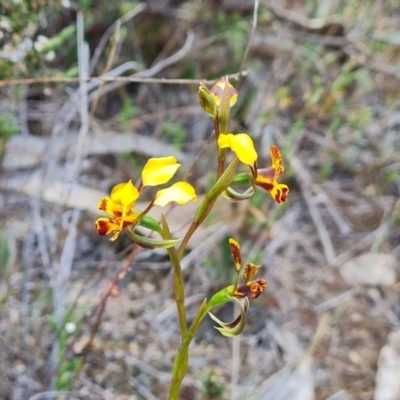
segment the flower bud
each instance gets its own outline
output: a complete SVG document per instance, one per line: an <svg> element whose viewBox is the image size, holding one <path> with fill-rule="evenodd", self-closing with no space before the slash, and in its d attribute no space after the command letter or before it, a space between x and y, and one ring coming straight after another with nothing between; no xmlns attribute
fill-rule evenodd
<svg viewBox="0 0 400 400"><path fill-rule="evenodd" d="M199 102L202 108L214 119L217 117L218 112L218 108L216 103L213 97L210 93L208 89L205 84L201 82L199 88L198 94Z"/></svg>

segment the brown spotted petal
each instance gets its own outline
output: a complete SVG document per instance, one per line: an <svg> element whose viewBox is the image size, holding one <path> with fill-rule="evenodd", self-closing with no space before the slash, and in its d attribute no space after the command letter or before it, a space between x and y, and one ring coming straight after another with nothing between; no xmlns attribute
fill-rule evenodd
<svg viewBox="0 0 400 400"><path fill-rule="evenodd" d="M267 281L263 279L257 279L257 280L246 283L238 286L235 293L234 294L235 297L240 298L247 298L251 300L256 299L265 289L267 285Z"/></svg>
<svg viewBox="0 0 400 400"><path fill-rule="evenodd" d="M244 270L242 276L245 282L246 283L258 273L260 266L256 265L252 263L246 263L244 266Z"/></svg>
<svg viewBox="0 0 400 400"><path fill-rule="evenodd" d="M229 241L229 243L232 255L235 263L236 269L238 271L240 270L241 266L241 260L240 247L239 243L232 238L230 238Z"/></svg>

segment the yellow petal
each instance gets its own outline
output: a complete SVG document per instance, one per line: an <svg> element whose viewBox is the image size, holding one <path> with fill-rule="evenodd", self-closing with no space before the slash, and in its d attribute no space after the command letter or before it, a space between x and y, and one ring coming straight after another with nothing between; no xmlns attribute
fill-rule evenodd
<svg viewBox="0 0 400 400"><path fill-rule="evenodd" d="M184 204L190 201L196 201L197 197L194 188L189 184L185 182L178 182L173 185L169 188L158 191L154 204L158 205L162 207L173 201L179 204Z"/></svg>
<svg viewBox="0 0 400 400"><path fill-rule="evenodd" d="M139 193L137 189L133 184L131 180L126 183L121 183L117 185L112 189L111 196L111 200L116 204L122 206L122 210L123 214L126 214L136 201L139 197Z"/></svg>
<svg viewBox="0 0 400 400"><path fill-rule="evenodd" d="M121 205L115 203L108 197L104 197L102 198L101 198L98 204L98 209L106 213L117 218L121 217L123 209Z"/></svg>
<svg viewBox="0 0 400 400"><path fill-rule="evenodd" d="M288 185L278 183L277 181L268 178L259 174L258 173L255 183L258 186L269 192L274 200L279 204L283 204L283 203L287 198L289 191Z"/></svg>
<svg viewBox="0 0 400 400"><path fill-rule="evenodd" d="M231 134L220 134L218 140L218 146L221 148L230 148L234 152L241 162L252 167L253 167L257 160L257 154L255 150L253 142L249 135L245 133L240 133L235 135Z"/></svg>
<svg viewBox="0 0 400 400"><path fill-rule="evenodd" d="M132 209L122 218L121 219L121 223L122 229L130 225L136 225L138 216L141 214L141 211L140 211L136 209Z"/></svg>
<svg viewBox="0 0 400 400"><path fill-rule="evenodd" d="M156 158L149 159L144 168L142 174L143 186L154 186L163 184L168 182L174 175L177 170L181 165L177 161L175 157L171 156L170 157Z"/></svg>
<svg viewBox="0 0 400 400"><path fill-rule="evenodd" d="M272 190L270 190L270 193L273 199L280 205L286 200L289 192L289 190L288 186L284 184L280 184L275 181Z"/></svg>

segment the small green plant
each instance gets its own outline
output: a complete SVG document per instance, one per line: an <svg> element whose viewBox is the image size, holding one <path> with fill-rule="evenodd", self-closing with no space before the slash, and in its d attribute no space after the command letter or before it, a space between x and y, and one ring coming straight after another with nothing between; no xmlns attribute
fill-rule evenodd
<svg viewBox="0 0 400 400"><path fill-rule="evenodd" d="M27 76L39 76L45 69L48 74L54 74L59 72L50 70L48 64L54 60L58 53L64 54L75 45L75 25L70 25L55 33L46 33L44 26L52 25L52 21L62 12L62 6L57 2L34 0L30 1L26 0L15 1L11 0L5 0L0 3L1 34L0 47L2 54L0 61L0 79L9 79Z"/></svg>
<svg viewBox="0 0 400 400"><path fill-rule="evenodd" d="M163 126L163 129L161 137L168 143L172 143L178 150L181 150L186 136L185 130L183 126L179 124L168 121L166 121Z"/></svg>
<svg viewBox="0 0 400 400"><path fill-rule="evenodd" d="M68 342L76 333L79 329L79 326L70 318L61 326L58 325L52 317L49 322L54 333L57 335L59 343L59 359L62 361L57 371L55 382L55 388L58 390L67 389L71 387L72 381L71 377L79 370L83 363L83 358L74 356L71 358L67 359L63 357L67 349Z"/></svg>
<svg viewBox="0 0 400 400"><path fill-rule="evenodd" d="M0 118L0 166L2 165L5 154L6 147L6 143L9 137L15 134L19 133L19 128L17 124L13 115L12 114L8 114Z"/></svg>
<svg viewBox="0 0 400 400"><path fill-rule="evenodd" d="M124 126L132 119L137 115L137 110L133 102L129 97L125 96L122 103L121 118L121 122L122 126Z"/></svg>
<svg viewBox="0 0 400 400"><path fill-rule="evenodd" d="M224 383L222 377L218 373L210 369L205 370L200 378L203 384L203 388L201 392L197 398L197 400L215 400L222 399L225 392L224 387Z"/></svg>

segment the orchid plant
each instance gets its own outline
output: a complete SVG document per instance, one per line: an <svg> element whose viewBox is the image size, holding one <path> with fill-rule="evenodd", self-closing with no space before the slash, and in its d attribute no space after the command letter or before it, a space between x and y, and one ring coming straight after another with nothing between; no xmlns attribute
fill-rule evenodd
<svg viewBox="0 0 400 400"><path fill-rule="evenodd" d="M210 300L204 299L192 323L188 328L186 317L184 282L180 263L189 240L213 208L218 197L222 196L231 201L245 201L254 196L257 186L269 192L275 202L281 205L287 198L289 191L288 186L277 181L284 170L281 153L276 146L269 147L272 162L270 167L259 169L257 163L258 156L252 138L246 133L230 133L230 110L236 102L238 95L237 91L229 82L228 77L222 77L210 90L201 82L198 93L200 106L213 118L218 157L217 164L217 181L208 192L199 206L190 226L182 239L173 239L166 218L162 214L160 223L147 214L155 206L164 207L172 202L182 204L197 200L195 189L188 182L179 182L157 192L154 198L143 211L136 209L135 205L143 190L147 187L167 184L174 176L180 165L174 157L153 158L148 160L142 171L142 179L138 187L134 186L131 180L117 185L112 189L110 197L103 197L98 204L99 210L109 215L98 219L95 223L98 235L112 235L110 241L115 241L124 230L136 244L148 249L163 248L168 252L174 272L174 295L176 303L181 333L181 343L178 349L173 368L169 399L176 400L188 367L188 348L203 319L208 315L217 323L216 327L223 336L232 337L240 335L245 326L245 320L251 300L256 299L266 289L267 281L263 279L252 280L259 270L260 266L249 263L242 265L240 246L232 237L229 241L236 277L234 283L217 292ZM240 313L232 322L226 323L218 319L210 310L231 301L238 304ZM144 237L136 233L135 228L140 224L160 236L158 238ZM249 167L249 171L244 173L235 173L240 163ZM248 189L241 193L237 192L233 187L238 185L248 185ZM226 167L227 149L234 153ZM240 270L243 282L239 284Z"/></svg>

